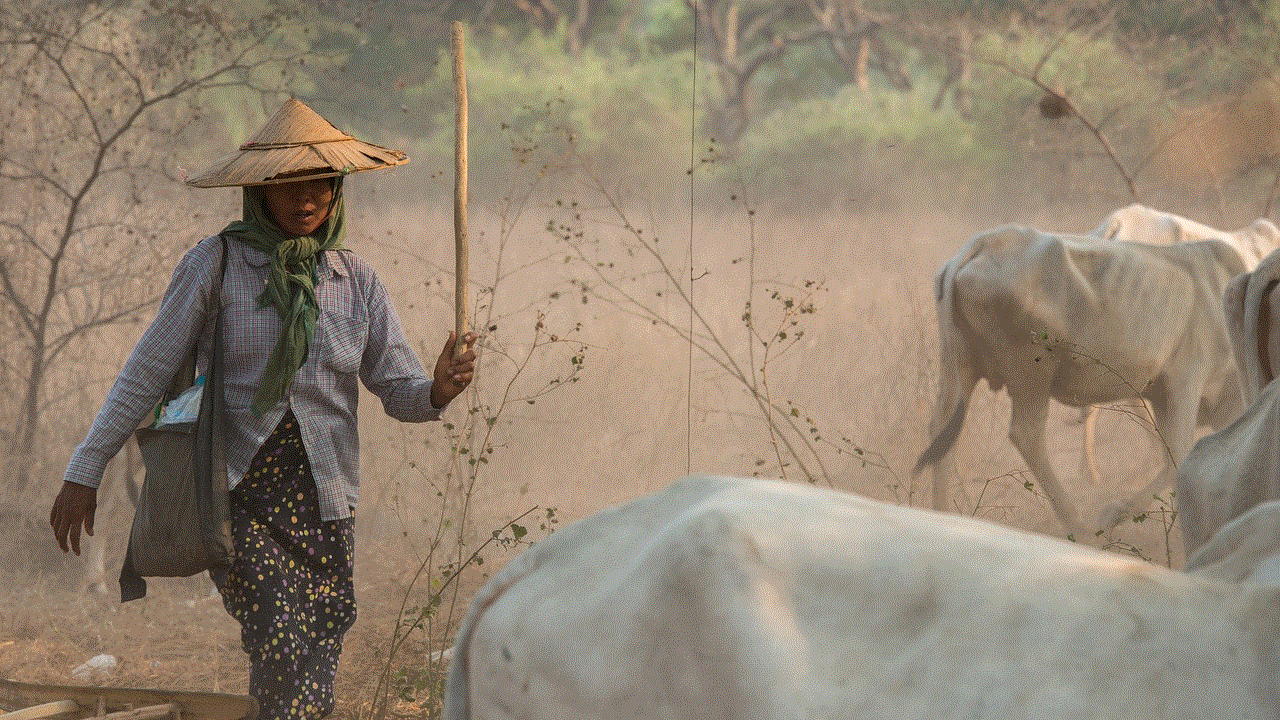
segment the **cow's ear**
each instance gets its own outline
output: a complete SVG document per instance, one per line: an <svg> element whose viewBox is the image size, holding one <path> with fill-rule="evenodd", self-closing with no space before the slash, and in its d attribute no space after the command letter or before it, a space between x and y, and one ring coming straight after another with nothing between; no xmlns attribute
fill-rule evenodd
<svg viewBox="0 0 1280 720"><path fill-rule="evenodd" d="M1280 586L1280 501L1270 501L1253 507L1222 527L1212 538L1187 559L1184 569L1188 573L1209 579L1236 584L1245 582L1271 586Z"/></svg>
<svg viewBox="0 0 1280 720"><path fill-rule="evenodd" d="M1263 306L1259 309L1260 315L1258 326L1259 337L1258 341L1259 351L1263 359L1261 363L1262 376L1259 383L1264 387L1277 377L1280 377L1280 322L1276 322L1280 315L1280 280L1271 279L1267 286L1267 291L1263 299Z"/></svg>

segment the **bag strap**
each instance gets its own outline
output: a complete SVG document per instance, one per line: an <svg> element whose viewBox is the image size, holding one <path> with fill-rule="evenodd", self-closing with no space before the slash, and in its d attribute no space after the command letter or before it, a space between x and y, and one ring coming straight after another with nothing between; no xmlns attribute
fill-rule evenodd
<svg viewBox="0 0 1280 720"><path fill-rule="evenodd" d="M224 386L224 367L223 316L220 310L215 317L215 328L207 371L207 380L200 411L208 420L197 423L194 450L197 489L196 500L202 520L202 536L209 577L218 588L223 587L235 553L230 517L228 476L226 464L226 412ZM222 235L223 253L222 276L226 271L227 238Z"/></svg>
<svg viewBox="0 0 1280 720"><path fill-rule="evenodd" d="M170 402L195 383L197 361L197 352L200 341L198 337L195 345L188 352L163 397L161 403ZM221 313L221 290L226 271L228 249L226 236L220 234L222 249L220 268L210 295L211 302L206 305L206 324L210 317Z"/></svg>

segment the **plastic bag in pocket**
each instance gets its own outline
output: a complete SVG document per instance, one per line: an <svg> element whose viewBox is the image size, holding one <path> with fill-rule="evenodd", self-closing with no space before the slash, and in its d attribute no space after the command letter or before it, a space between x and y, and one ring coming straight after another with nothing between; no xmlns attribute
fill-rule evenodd
<svg viewBox="0 0 1280 720"><path fill-rule="evenodd" d="M199 415L205 381L204 375L200 375L196 379L194 384L171 401L164 407L154 425L155 428L195 422Z"/></svg>

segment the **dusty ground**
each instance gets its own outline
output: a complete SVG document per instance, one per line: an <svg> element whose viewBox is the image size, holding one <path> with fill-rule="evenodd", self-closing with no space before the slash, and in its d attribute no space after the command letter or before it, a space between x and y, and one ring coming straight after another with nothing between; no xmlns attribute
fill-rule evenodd
<svg viewBox="0 0 1280 720"><path fill-rule="evenodd" d="M187 580L151 580L147 598L121 605L118 596L74 592L56 577L41 578L10 572L0 576L0 677L22 682L205 691L235 694L247 694L248 665L239 643L239 630L204 577ZM386 674L390 679L386 710L387 717L424 717L437 710L435 684L443 681L445 661L428 661L427 656L444 648L442 643L426 646L423 631L414 631L387 665L387 656L405 596L404 587L374 580L385 571L370 559L357 574L359 617L346 639L336 685L337 703L332 717L345 720L372 717L379 681ZM75 669L101 653L115 657L115 669L77 674ZM470 573L460 590L469 599L483 578ZM457 612L465 611L465 603L458 604Z"/></svg>

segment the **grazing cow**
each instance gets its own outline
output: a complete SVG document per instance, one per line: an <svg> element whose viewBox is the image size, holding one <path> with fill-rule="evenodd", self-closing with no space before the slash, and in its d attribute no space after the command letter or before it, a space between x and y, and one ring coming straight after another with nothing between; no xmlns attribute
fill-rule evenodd
<svg viewBox="0 0 1280 720"><path fill-rule="evenodd" d="M1225 293L1225 308L1228 330L1249 407L1234 423L1197 441L1179 468L1177 484L1180 520L1185 550L1189 554L1202 545L1228 522L1263 501L1280 499L1280 383L1272 382L1280 373L1280 330L1273 315L1280 306L1280 253L1272 253L1255 269L1232 280Z"/></svg>
<svg viewBox="0 0 1280 720"><path fill-rule="evenodd" d="M890 720L951 718L1065 720L1069 718L1176 719L1280 717L1276 636L1280 629L1280 580L1235 582L1173 571L1146 562L964 516L900 507L810 485L758 479L694 478L567 526L510 562L476 595L458 633L449 669L443 717L449 720L602 720L645 718L704 720ZM1222 555L1245 575L1276 560L1280 531L1270 527L1244 560Z"/></svg>
<svg viewBox="0 0 1280 720"><path fill-rule="evenodd" d="M1009 437L1036 478L1069 534L1109 527L1151 500L1153 493L1172 482L1174 465L1188 454L1198 423L1221 429L1243 410L1240 385L1223 316L1222 299L1227 282L1245 271L1239 255L1223 242L1211 240L1164 246L1127 242L1098 243L1095 237L1051 235L1026 227L1006 226L977 235L940 270L935 282L941 355L938 399L930 425L932 444L921 454L913 473L933 464L935 510L949 510L947 480L954 463L948 458L961 429L971 392L982 377L994 392L1007 387L1013 408ZM1084 528L1047 458L1045 431L1050 398L1074 408L1134 398L1150 402L1154 421L1168 449L1166 468L1138 493L1102 515L1099 526Z"/></svg>

